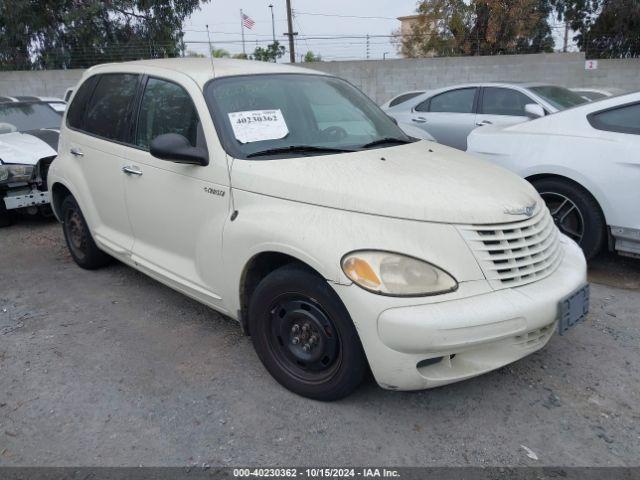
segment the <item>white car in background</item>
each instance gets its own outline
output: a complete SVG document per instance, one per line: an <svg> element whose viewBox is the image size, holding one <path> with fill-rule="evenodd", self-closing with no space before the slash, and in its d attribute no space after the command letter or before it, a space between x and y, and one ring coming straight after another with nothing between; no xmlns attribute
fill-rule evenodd
<svg viewBox="0 0 640 480"><path fill-rule="evenodd" d="M60 99L48 97L18 96L14 97L0 96L0 227L11 225L15 212L31 214L50 214L46 179L49 166L56 156L62 115L66 107L66 103Z"/></svg>
<svg viewBox="0 0 640 480"><path fill-rule="evenodd" d="M488 127L473 131L468 139L468 152L512 170L531 182L546 202L559 229L580 244L588 259L594 256L607 244L608 234L611 240L610 244L619 254L640 257L640 92L593 102L530 122L504 128Z"/></svg>
<svg viewBox="0 0 640 480"><path fill-rule="evenodd" d="M470 132L480 126L491 125L511 125L556 112L587 102L585 98L563 87L545 84L493 82L489 83L475 83L453 86L429 91L397 104L382 109L401 124L411 124L427 132L442 144L463 150L467 149L467 138Z"/></svg>

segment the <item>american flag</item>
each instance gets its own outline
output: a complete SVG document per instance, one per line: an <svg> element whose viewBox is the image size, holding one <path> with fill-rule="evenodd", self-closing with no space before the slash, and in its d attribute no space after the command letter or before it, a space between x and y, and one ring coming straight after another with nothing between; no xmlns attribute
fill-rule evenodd
<svg viewBox="0 0 640 480"><path fill-rule="evenodd" d="M245 28L251 29L254 27L255 23L250 17L243 13L242 14L242 22Z"/></svg>

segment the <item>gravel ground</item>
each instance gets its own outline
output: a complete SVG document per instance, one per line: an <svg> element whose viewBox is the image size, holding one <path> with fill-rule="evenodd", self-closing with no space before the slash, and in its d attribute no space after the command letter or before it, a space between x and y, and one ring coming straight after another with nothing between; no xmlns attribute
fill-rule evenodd
<svg viewBox="0 0 640 480"><path fill-rule="evenodd" d="M277 465L382 465L405 466L497 465L640 466L640 322L640 262L610 256L596 261L592 269L592 312L586 322L563 337L555 336L544 350L505 368L466 382L422 392L406 393L384 391L370 381L347 399L333 403L321 403L301 398L283 389L266 373L237 324L119 263L94 273L78 269L67 254L59 226L51 221L26 220L0 232L0 465L81 466Z"/></svg>

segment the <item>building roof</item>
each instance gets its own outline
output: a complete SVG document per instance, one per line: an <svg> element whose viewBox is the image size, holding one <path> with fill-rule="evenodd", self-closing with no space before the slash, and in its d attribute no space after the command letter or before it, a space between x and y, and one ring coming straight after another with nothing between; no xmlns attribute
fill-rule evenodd
<svg viewBox="0 0 640 480"><path fill-rule="evenodd" d="M214 78L239 75L290 73L301 73L323 75L324 73L309 69L285 64L233 59L213 59L213 68L211 58L201 58L190 57L180 58L141 60L128 62L103 64L92 67L87 71L86 76L97 73L122 72L150 73L154 71L158 72L163 70L182 73L190 77L202 87L208 81Z"/></svg>

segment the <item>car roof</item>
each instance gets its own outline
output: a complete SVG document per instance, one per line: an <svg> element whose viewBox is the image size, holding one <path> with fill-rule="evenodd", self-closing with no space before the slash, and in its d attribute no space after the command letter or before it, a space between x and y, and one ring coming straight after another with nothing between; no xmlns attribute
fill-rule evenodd
<svg viewBox="0 0 640 480"><path fill-rule="evenodd" d="M97 73L113 73L117 72L148 73L159 70L169 71L186 75L190 77L198 84L203 87L206 82L214 78L242 75L273 74L289 73L325 75L325 73L309 69L284 64L236 59L217 59L188 57L184 58L159 59L103 64L91 68L85 73L85 77Z"/></svg>

